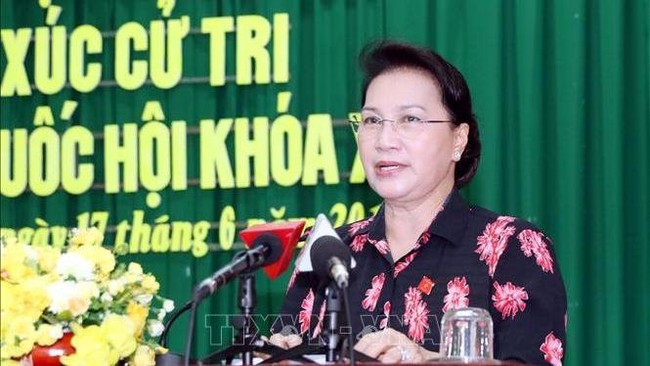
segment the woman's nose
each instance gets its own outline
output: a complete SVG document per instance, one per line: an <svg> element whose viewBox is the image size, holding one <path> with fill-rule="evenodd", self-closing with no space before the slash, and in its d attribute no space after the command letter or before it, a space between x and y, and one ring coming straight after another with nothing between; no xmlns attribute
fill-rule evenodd
<svg viewBox="0 0 650 366"><path fill-rule="evenodd" d="M390 120L384 120L380 127L375 140L375 146L379 149L389 149L398 147L400 142L397 128L395 122Z"/></svg>

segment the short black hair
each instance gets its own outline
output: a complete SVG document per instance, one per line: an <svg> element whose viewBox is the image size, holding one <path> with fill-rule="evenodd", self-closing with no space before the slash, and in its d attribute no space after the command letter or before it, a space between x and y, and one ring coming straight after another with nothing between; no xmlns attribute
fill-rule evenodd
<svg viewBox="0 0 650 366"><path fill-rule="evenodd" d="M457 69L438 54L428 49L406 43L393 41L382 41L368 44L360 54L360 65L365 74L362 86L362 97L361 104L364 105L367 89L372 80L378 76L387 72L402 68L418 70L430 75L438 84L442 97L442 102L456 125L466 122L469 126L468 141L460 160L456 163L455 174L455 185L459 188L469 183L477 171L481 153L481 146L477 121L472 108L471 95L464 77Z"/></svg>

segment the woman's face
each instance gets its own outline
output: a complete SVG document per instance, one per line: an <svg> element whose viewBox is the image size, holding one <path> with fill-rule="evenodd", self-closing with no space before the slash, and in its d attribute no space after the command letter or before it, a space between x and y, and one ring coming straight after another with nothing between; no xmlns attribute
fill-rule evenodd
<svg viewBox="0 0 650 366"><path fill-rule="evenodd" d="M458 127L451 123L415 123L404 129L391 122L385 122L372 130L361 127L358 137L358 144L361 158L369 184L385 201L395 203L422 202L428 198L433 198L450 190L454 184L454 165L457 151L461 154L466 144L468 128L467 124L462 124ZM362 119L371 118L408 121L421 120L438 120L449 121L450 117L441 100L441 95L437 84L430 75L420 70L408 69L396 69L382 74L374 78L367 89L365 103L362 110Z"/></svg>

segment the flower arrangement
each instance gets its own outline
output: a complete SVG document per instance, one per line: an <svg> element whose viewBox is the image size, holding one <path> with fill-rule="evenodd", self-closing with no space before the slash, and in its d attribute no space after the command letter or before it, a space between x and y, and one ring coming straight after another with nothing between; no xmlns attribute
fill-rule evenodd
<svg viewBox="0 0 650 366"><path fill-rule="evenodd" d="M48 346L61 339L66 332L72 332L71 344L75 353L59 358L63 365L114 365L123 360L132 366L154 365L155 354L167 352L153 340L165 330L161 321L167 313L173 310L173 302L157 295L159 284L152 275L143 273L142 267L138 263L117 264L114 254L102 246L103 236L95 227L85 230L73 229L67 245L62 248L26 245L13 238L0 240L0 360L3 365L19 365L21 359L25 360L36 345Z"/></svg>

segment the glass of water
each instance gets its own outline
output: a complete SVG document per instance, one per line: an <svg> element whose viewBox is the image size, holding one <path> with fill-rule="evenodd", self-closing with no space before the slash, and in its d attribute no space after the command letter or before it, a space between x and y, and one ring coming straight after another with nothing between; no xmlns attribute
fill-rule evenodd
<svg viewBox="0 0 650 366"><path fill-rule="evenodd" d="M493 323L489 313L486 309L468 307L463 309L450 310L443 316L441 324L441 334L440 357L444 360L450 360L466 362L477 361L493 360Z"/></svg>

